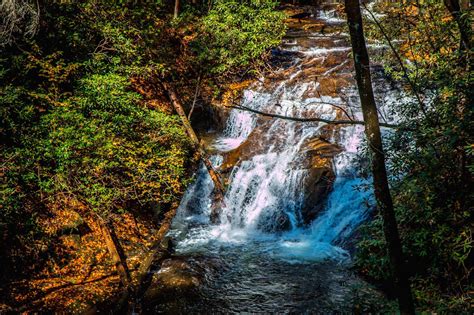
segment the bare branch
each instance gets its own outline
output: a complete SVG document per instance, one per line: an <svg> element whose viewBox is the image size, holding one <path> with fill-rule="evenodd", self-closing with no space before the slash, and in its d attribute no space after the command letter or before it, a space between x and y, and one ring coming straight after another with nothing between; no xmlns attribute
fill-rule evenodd
<svg viewBox="0 0 474 315"><path fill-rule="evenodd" d="M263 116L282 119L287 120L301 122L320 122L333 125L365 125L365 121L347 120L330 120L322 118L314 118L316 117L306 118L294 117L276 114L269 113L260 111L254 109L239 105L225 106L229 108L246 111L258 114ZM410 128L403 126L385 123L380 123L380 126L383 127L397 129L403 129L407 130Z"/></svg>
<svg viewBox="0 0 474 315"><path fill-rule="evenodd" d="M5 46L14 42L15 37L23 37L30 38L35 35L39 27L40 10L39 3L29 0L0 0L0 46Z"/></svg>
<svg viewBox="0 0 474 315"><path fill-rule="evenodd" d="M191 117L194 110L197 99L199 92L201 78L201 74L199 74L197 80L195 92L193 102L190 110L188 114L188 120L191 120Z"/></svg>
<svg viewBox="0 0 474 315"><path fill-rule="evenodd" d="M337 104L329 102L319 101L317 102L312 102L305 105L316 105L320 104L325 105L329 105L334 107L340 110L347 116L349 120L353 121L354 120L352 116L348 113L346 109L343 108L344 104Z"/></svg>

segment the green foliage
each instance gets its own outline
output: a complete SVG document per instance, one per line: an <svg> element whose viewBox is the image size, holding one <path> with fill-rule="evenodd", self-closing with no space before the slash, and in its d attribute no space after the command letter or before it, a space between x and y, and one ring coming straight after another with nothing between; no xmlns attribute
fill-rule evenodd
<svg viewBox="0 0 474 315"><path fill-rule="evenodd" d="M471 52L459 50L459 40L450 35L457 32L457 26L450 18L442 3L427 2L416 6L408 4L398 4L382 22L391 38L403 39L397 49L399 54L410 61L406 65L410 79L423 99L425 109L414 99L401 99L394 110L403 124L411 127L413 131L398 131L389 136L387 150L394 203L400 231L418 301L424 309L453 312L464 309L467 303L463 298L463 291L468 291L469 278L472 271L472 212L474 196L472 190L472 155L470 151L473 143L472 76L469 66ZM390 274L382 231L382 218L378 215L364 227L358 253L357 264L367 275L380 281L388 281ZM403 73L396 61L385 56L384 60L393 76L404 80ZM400 12L404 12L403 18L394 22Z"/></svg>
<svg viewBox="0 0 474 315"><path fill-rule="evenodd" d="M66 191L88 205L97 212L102 213L122 208L127 204L143 204L154 201L168 203L175 201L182 191L182 181L184 177L188 148L187 138L176 117L137 106L138 94L126 91L129 85L127 78L116 74L111 73L104 75L94 75L81 80L77 98L71 99L71 104L66 107L58 107L42 118L43 127L51 130L44 144L44 156L50 159L50 163L55 165L52 176L44 185L50 189L50 193Z"/></svg>
<svg viewBox="0 0 474 315"><path fill-rule="evenodd" d="M248 0L244 1L226 0L217 0L212 9L202 20L205 36L198 41L199 58L205 63L209 63L211 73L221 73L254 65L257 61L261 61L261 56L271 48L279 44L285 32L285 26L283 22L284 13L273 10L278 3L272 0Z"/></svg>
<svg viewBox="0 0 474 315"><path fill-rule="evenodd" d="M113 212L124 211L141 211L151 202L168 206L179 199L188 180L191 152L187 137L177 117L145 107L142 96L132 90L131 82L134 75L158 75L164 67L160 61L169 56L159 49L161 37L155 26L163 15L159 4L148 2L136 8L131 1L119 3L104 1L67 2L44 1L41 5L42 27L35 38L16 42L16 46L8 46L2 49L0 57L0 134L2 138L0 163L0 215L1 255L2 273L14 266L13 261L25 262L33 256L37 258L40 250L35 244L45 238L38 218L50 215L50 209L73 204L85 206L81 215L98 214L105 218Z"/></svg>

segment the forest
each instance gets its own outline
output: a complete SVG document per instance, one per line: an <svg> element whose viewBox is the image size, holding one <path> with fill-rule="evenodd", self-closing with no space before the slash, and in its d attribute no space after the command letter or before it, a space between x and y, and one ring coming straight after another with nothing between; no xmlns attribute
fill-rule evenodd
<svg viewBox="0 0 474 315"><path fill-rule="evenodd" d="M269 313L320 314L471 314L473 305L474 122L472 57L474 28L471 1L465 0L83 0L0 0L0 313L145 314Z"/></svg>

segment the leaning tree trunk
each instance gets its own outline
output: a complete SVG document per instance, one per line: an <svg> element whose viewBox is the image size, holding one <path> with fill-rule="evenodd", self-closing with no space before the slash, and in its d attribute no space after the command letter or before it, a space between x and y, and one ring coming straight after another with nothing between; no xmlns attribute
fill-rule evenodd
<svg viewBox="0 0 474 315"><path fill-rule="evenodd" d="M388 183L378 115L372 87L371 77L369 65L369 59L364 36L359 0L345 0L345 5L350 33L354 61L356 73L356 79L359 92L365 125L365 132L370 147L373 177L373 182L378 209L382 215L383 219L383 223L384 233L388 247L390 262L394 277L395 288L398 295L399 306L401 314L414 314L414 306L402 251L402 247L398 230L391 196Z"/></svg>
<svg viewBox="0 0 474 315"><path fill-rule="evenodd" d="M212 164L208 158L206 153L201 144L189 121L173 87L167 82L163 82L163 87L167 92L174 108L177 113L180 117L185 128L201 160L203 161L214 184L214 204L212 208L211 215L211 222L217 222L219 218L219 209L223 202L224 198L224 190L219 174L215 170Z"/></svg>

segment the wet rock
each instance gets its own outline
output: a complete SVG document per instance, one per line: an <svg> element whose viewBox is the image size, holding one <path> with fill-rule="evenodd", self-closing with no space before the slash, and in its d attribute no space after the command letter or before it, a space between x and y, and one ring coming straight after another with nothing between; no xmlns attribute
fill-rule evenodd
<svg viewBox="0 0 474 315"><path fill-rule="evenodd" d="M264 210L262 214L259 218L258 229L261 231L269 233L288 231L291 229L291 223L290 219L287 214L282 211L275 211L268 208L269 212Z"/></svg>
<svg viewBox="0 0 474 315"><path fill-rule="evenodd" d="M283 68L281 69L286 69L292 65L294 64L294 60L297 58L303 58L304 54L300 52L291 51L277 48L273 49L272 49L271 53L272 55L271 62L273 66Z"/></svg>
<svg viewBox="0 0 474 315"><path fill-rule="evenodd" d="M181 258L170 258L165 260L164 260L159 271L154 274L149 287L143 296L143 305L151 305L157 303L162 303L176 299L177 296L184 296L196 294L196 288L198 288L201 283L201 277L199 272L187 261Z"/></svg>
<svg viewBox="0 0 474 315"><path fill-rule="evenodd" d="M308 224L315 219L322 209L327 196L332 189L333 183L335 179L335 174L333 170L332 163L333 158L343 150L338 146L327 141L320 137L316 137L307 141L303 147L302 154L306 155L303 166L307 169L307 173L303 180L304 202L301 211L302 218L304 223Z"/></svg>
<svg viewBox="0 0 474 315"><path fill-rule="evenodd" d="M308 224L314 220L321 211L323 209L324 203L328 194L332 189L335 176L333 169L328 167L317 167L309 170L303 181L304 197L304 202L301 213L304 224Z"/></svg>
<svg viewBox="0 0 474 315"><path fill-rule="evenodd" d="M268 143L266 143L265 138L267 132L271 125L271 121L268 119L264 119L263 123L256 127L251 133L248 137L240 146L235 149L228 152L224 154L224 160L221 166L221 171L225 173L234 167L239 161L243 161L248 160L255 155L264 153L268 148ZM271 139L274 140L274 144L277 144L277 139Z"/></svg>
<svg viewBox="0 0 474 315"><path fill-rule="evenodd" d="M305 152L311 154L312 156L316 156L320 158L332 158L343 151L337 144L333 144L321 137L317 137L309 140L304 144L303 149Z"/></svg>

